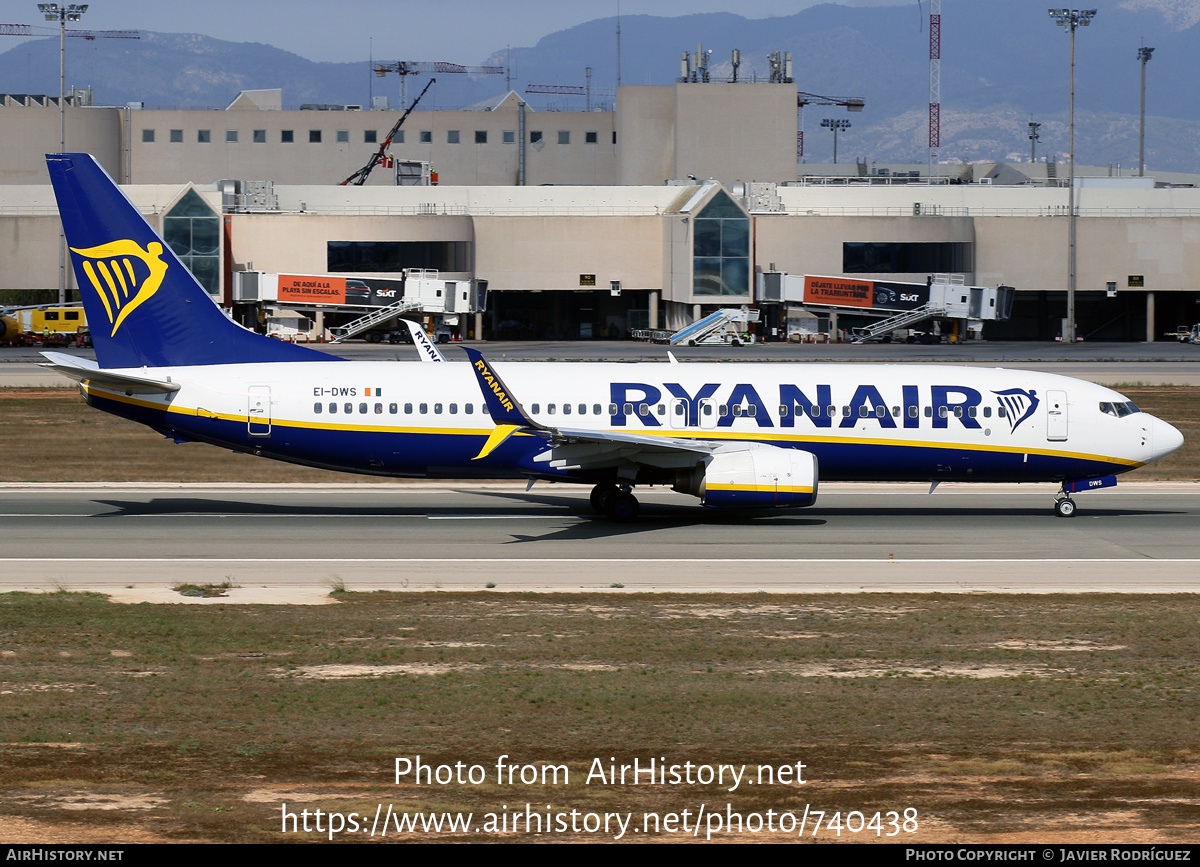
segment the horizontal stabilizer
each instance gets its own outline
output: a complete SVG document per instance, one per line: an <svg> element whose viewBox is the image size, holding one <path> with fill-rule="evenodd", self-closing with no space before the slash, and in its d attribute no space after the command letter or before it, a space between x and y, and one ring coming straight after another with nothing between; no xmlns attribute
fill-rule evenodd
<svg viewBox="0 0 1200 867"><path fill-rule="evenodd" d="M97 385L123 391L129 394L161 394L177 392L180 388L179 383L121 373L110 370L101 369L95 361L56 352L41 352L48 361L39 365L86 385Z"/></svg>

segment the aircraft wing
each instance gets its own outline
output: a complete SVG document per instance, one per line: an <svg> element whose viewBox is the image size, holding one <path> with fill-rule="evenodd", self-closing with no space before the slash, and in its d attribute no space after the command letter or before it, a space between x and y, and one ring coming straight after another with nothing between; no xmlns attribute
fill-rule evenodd
<svg viewBox="0 0 1200 867"><path fill-rule="evenodd" d="M103 369L94 361L56 352L41 352L48 361L39 365L84 384L95 384L121 390L127 393L156 394L172 393L180 390L180 385L173 382L138 376Z"/></svg>
<svg viewBox="0 0 1200 867"><path fill-rule="evenodd" d="M471 347L463 347L469 358L496 428L475 459L485 457L516 432L542 436L550 441L551 449L534 459L540 463L548 463L551 467L572 469L606 467L623 464L641 464L663 468L683 468L693 466L720 447L720 443L626 432L601 431L546 426L532 419L481 353Z"/></svg>
<svg viewBox="0 0 1200 867"><path fill-rule="evenodd" d="M535 462L548 464L555 469L588 469L610 467L623 464L634 464L666 468L683 469L694 466L716 450L721 444L711 442L652 436L621 432L604 432L554 428L549 428L541 433L549 438L551 449L535 457Z"/></svg>

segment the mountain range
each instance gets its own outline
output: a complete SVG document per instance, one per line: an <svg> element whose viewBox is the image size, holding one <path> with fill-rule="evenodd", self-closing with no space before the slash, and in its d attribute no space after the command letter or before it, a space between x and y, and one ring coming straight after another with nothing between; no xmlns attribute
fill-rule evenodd
<svg viewBox="0 0 1200 867"><path fill-rule="evenodd" d="M850 114L839 108L810 105L803 114L807 162L829 162L833 137L819 126L823 117L847 118L853 126L839 135L839 159L884 163L925 162L929 82L928 1L909 5L876 7L816 6L783 18L749 19L731 13L699 14L670 18L639 15L621 17L620 83L665 85L677 79L681 52L709 51L712 81L728 80L731 49L741 49L740 80L767 77L770 52L792 52L796 87L813 94L863 97L866 110ZM1027 121L1041 122L1038 156L1066 156L1070 38L1035 0L943 0L941 14L941 158L947 161L1028 160ZM1147 66L1147 170L1200 172L1200 90L1187 84L1200 79L1200 0L1127 0L1103 8L1076 35L1076 153L1079 164L1136 167L1141 44L1156 48ZM200 35L143 33L141 40L68 39L68 84L93 87L97 104L224 107L242 89L283 87L285 107L313 103L369 105L371 96L389 95L392 107L399 105L397 77L374 78L368 58L356 63L317 63L265 44L225 42ZM605 17L545 36L532 46L501 50L484 59L404 57L509 67L512 88L520 92L528 84L584 86L586 66L592 69L593 104L610 103L617 80L617 19ZM0 54L0 93L58 93L58 45L55 39L29 41ZM505 75L441 75L420 108L454 108L502 93L509 86ZM528 94L534 109L584 108L583 96ZM425 84L425 74L409 81L410 98Z"/></svg>

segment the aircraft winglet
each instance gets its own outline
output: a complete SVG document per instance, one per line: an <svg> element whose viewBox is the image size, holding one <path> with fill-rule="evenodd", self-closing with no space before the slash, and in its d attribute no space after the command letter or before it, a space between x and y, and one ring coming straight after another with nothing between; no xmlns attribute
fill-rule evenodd
<svg viewBox="0 0 1200 867"><path fill-rule="evenodd" d="M429 338L421 325L411 320L400 318L407 327L423 362L446 362L445 358Z"/></svg>
<svg viewBox="0 0 1200 867"><path fill-rule="evenodd" d="M464 350L468 356L490 414L497 425L512 425L537 429L543 428L530 418L490 364L486 361L478 350L464 346Z"/></svg>
<svg viewBox="0 0 1200 867"><path fill-rule="evenodd" d="M464 350L468 355L490 415L497 426L473 460L484 458L506 441L511 435L521 429L543 431L549 430L530 418L499 376L478 350L464 346Z"/></svg>

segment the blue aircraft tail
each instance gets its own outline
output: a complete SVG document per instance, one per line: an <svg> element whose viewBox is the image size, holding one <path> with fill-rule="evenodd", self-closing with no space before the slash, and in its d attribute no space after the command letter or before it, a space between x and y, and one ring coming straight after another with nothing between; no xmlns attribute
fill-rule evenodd
<svg viewBox="0 0 1200 867"><path fill-rule="evenodd" d="M46 155L72 263L91 329L97 360L102 368L181 366L257 362L342 360L309 348L281 342L254 333L229 320L93 157L87 154Z"/></svg>

